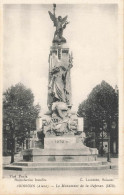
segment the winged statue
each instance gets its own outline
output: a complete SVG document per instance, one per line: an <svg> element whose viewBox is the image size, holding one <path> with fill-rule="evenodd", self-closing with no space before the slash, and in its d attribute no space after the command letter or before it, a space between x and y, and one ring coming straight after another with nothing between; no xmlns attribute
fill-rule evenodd
<svg viewBox="0 0 124 195"><path fill-rule="evenodd" d="M56 27L56 32L55 30L53 42L57 42L55 41L60 42L62 42L60 41L66 42L65 38L61 36L63 36L63 31L66 27L66 25L70 22L67 22L67 17L69 16L65 16L63 19L61 16L58 16L58 19L55 15L55 11L54 9L54 14L52 14L49 10L48 12L52 21L53 21L54 26Z"/></svg>

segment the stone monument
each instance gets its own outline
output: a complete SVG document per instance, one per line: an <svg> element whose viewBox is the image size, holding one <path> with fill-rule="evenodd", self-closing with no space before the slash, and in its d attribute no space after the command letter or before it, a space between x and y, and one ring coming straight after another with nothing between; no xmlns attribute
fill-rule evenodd
<svg viewBox="0 0 124 195"><path fill-rule="evenodd" d="M36 122L37 126L36 131L34 132L31 140L30 149L27 149L22 152L23 158L23 162L18 162L6 167L6 169L27 170L56 170L60 169L64 170L71 169L75 170L84 169L92 169L108 168L108 165L103 165L102 162L96 161L98 152L97 148L90 148L85 146L84 142L85 138L85 134L83 131L83 118L77 116L76 113L72 112L72 104L71 99L72 95L71 90L71 70L73 66L73 57L68 48L66 39L63 36L63 32L69 22L67 20L67 15L63 18L60 16L56 17L55 10L57 5L53 4L53 13L48 12L53 23L56 29L54 35L51 48L50 47L49 62L48 90L48 95L47 100L48 110L46 114L41 118L39 117Z"/></svg>
<svg viewBox="0 0 124 195"><path fill-rule="evenodd" d="M29 150L25 150L23 153L24 160L40 161L44 159L48 161L63 161L86 161L95 159L97 155L97 149L93 148L89 148L84 145L85 134L83 131L83 118L79 117L71 111L72 105L71 99L72 95L71 90L71 70L73 66L73 57L68 48L66 39L63 36L63 32L69 22L67 20L67 16L63 17L59 16L57 18L55 11L57 5L53 4L53 14L49 10L49 15L55 27L55 31L49 56L49 65L48 88L48 100L47 98L48 112L42 117L42 126L41 130L44 135L44 148L42 149L36 148L32 150L32 154L29 155Z"/></svg>

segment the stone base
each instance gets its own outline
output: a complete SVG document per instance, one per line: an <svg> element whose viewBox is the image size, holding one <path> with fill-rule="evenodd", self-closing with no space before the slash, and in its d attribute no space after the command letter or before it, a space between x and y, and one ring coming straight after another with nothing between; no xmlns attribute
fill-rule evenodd
<svg viewBox="0 0 124 195"><path fill-rule="evenodd" d="M97 161L97 153L98 153L97 149L93 148L89 148L83 145L84 146L80 149L61 149L63 150L57 149L43 149L37 148L24 150L22 153L23 155L23 161L14 163L6 166L5 165L4 169L9 170L31 171L56 171L63 170L61 171L71 170L75 171L80 170L95 170L108 169L112 167L107 162L103 162Z"/></svg>
<svg viewBox="0 0 124 195"><path fill-rule="evenodd" d="M90 161L92 162L18 162L5 166L4 169L9 170L26 171L47 171L47 174L49 174L48 170L49 171L64 171L70 170L70 171L87 170L99 170L108 169L112 168L111 165L106 162L94 161ZM54 172L55 175L56 172Z"/></svg>
<svg viewBox="0 0 124 195"><path fill-rule="evenodd" d="M97 158L97 151L96 149L94 150L90 148L86 147L83 149L67 149L63 150L49 149L30 149L25 150L22 152L23 156L23 160L25 161L38 162L50 162L48 161L55 162L80 162L95 161Z"/></svg>

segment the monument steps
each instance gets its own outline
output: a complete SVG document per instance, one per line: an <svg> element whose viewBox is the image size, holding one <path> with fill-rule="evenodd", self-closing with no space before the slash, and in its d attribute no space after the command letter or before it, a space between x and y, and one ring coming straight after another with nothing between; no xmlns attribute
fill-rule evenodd
<svg viewBox="0 0 124 195"><path fill-rule="evenodd" d="M111 165L106 162L93 161L93 162L62 162L49 162L44 163L44 162L39 163L33 162L20 162L14 163L10 165L5 166L4 169L9 170L26 171L48 171L65 170L101 170L108 169L112 168Z"/></svg>
<svg viewBox="0 0 124 195"><path fill-rule="evenodd" d="M37 166L35 167L40 166L91 166L102 165L103 163L99 161L93 161L91 162L16 162L12 164L15 166ZM105 162L106 164L108 163L106 162Z"/></svg>
<svg viewBox="0 0 124 195"><path fill-rule="evenodd" d="M92 166L49 166L35 167L31 167L23 166L25 167L21 166L13 166L9 165L11 166L4 167L4 169L9 170L25 171L45 171L60 170L99 170L110 169L110 166L108 165Z"/></svg>

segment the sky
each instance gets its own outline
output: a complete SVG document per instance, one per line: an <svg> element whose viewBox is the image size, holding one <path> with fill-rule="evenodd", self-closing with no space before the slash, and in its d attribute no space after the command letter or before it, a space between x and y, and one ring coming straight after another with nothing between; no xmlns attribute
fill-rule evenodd
<svg viewBox="0 0 124 195"><path fill-rule="evenodd" d="M77 110L80 103L87 98L92 89L103 80L109 83L113 88L118 82L118 21L117 14L118 8L116 4L57 4L56 15L60 15L63 17L67 15L69 23L64 31L63 36L66 38L68 47L73 54L73 67L71 70L72 96L73 110ZM20 82L24 84L26 87L31 89L35 97L35 103L40 103L42 112L47 111L47 97L48 75L48 67L49 69L48 58L55 28L47 12L53 10L52 4L34 4L30 5L26 4L4 5L3 23L4 24L3 60L3 90L5 91L7 88Z"/></svg>

